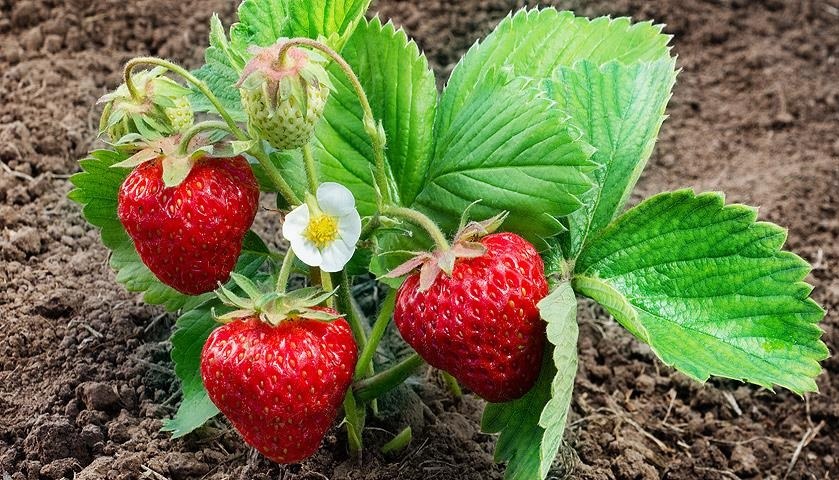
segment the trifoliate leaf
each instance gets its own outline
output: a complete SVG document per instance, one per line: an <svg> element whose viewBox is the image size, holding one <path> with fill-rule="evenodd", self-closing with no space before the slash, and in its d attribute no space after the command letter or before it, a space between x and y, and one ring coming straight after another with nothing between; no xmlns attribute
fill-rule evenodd
<svg viewBox="0 0 839 480"><path fill-rule="evenodd" d="M584 207L573 213L568 220L569 231L562 238L565 254L570 258L574 258L590 234L595 233L607 225L625 204L652 152L659 129L665 117L664 111L676 78L675 59L668 57L665 50L664 59L653 62L644 62L627 65L614 60L600 66L586 59L571 67L561 66L551 79L544 82L544 87L549 96L557 101L560 108L571 116L571 121L583 135L583 139L598 149L592 158L600 167L590 174L596 187L582 196Z"/></svg>
<svg viewBox="0 0 839 480"><path fill-rule="evenodd" d="M803 281L811 267L797 255L781 250L787 233L775 224L756 221L756 210L742 205L725 205L723 195L715 193L695 194L687 189L652 197L624 214L590 240L576 262L575 290L598 301L623 325L641 340L648 343L665 364L672 366L698 381L705 381L712 375L750 382L770 389L776 384L800 394L818 390L814 379L820 372L819 362L829 355L818 324L825 312L809 297L812 287Z"/></svg>
<svg viewBox="0 0 839 480"><path fill-rule="evenodd" d="M547 337L550 343L546 352L540 376L532 390L520 399L502 404L487 404L482 420L482 429L489 433L500 433L496 446L495 461L507 463L505 480L541 480L546 478L561 444L567 420L577 367L577 349L578 327L576 321L577 304L574 292L569 283L563 283L539 303L540 314L547 323Z"/></svg>

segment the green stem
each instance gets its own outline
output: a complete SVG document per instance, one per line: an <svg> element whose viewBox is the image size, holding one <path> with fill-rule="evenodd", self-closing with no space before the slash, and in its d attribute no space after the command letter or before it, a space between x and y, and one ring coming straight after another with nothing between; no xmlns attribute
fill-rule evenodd
<svg viewBox="0 0 839 480"><path fill-rule="evenodd" d="M392 205L385 205L381 208L383 214L404 219L426 230L440 251L448 251L450 246L445 236L437 225L429 217L418 211L409 208Z"/></svg>
<svg viewBox="0 0 839 480"><path fill-rule="evenodd" d="M383 303L366 344L363 347L356 366L355 374L355 378L360 379L364 377L370 371L371 363L377 349L379 343L390 321L395 305L397 290L392 288L388 293Z"/></svg>
<svg viewBox="0 0 839 480"><path fill-rule="evenodd" d="M230 128L230 131L240 140L247 140L248 136L236 123L218 99L203 81L200 80L182 67L169 61L155 57L138 57L131 60L125 65L124 72L124 82L131 95L134 99L138 99L142 97L133 82L132 73L133 69L140 65L154 65L163 67L180 76L193 85L207 98Z"/></svg>
<svg viewBox="0 0 839 480"><path fill-rule="evenodd" d="M455 399L459 399L463 396L462 391L456 379L451 375L443 370L442 375L444 380L452 395Z"/></svg>
<svg viewBox="0 0 839 480"><path fill-rule="evenodd" d="M321 280L321 286L325 292L333 292L334 288L332 280L331 273L323 271L323 270L319 268ZM330 296L326 301L328 307L335 308L335 300L333 296Z"/></svg>
<svg viewBox="0 0 839 480"><path fill-rule="evenodd" d="M316 194L319 184L317 171L310 144L305 144L302 148L305 169L310 191L313 195Z"/></svg>
<svg viewBox="0 0 839 480"><path fill-rule="evenodd" d="M369 401L376 398L398 386L402 383L418 368L425 363L417 354L413 354L392 367L369 378L357 382L353 385L353 389L356 399L362 402Z"/></svg>
<svg viewBox="0 0 839 480"><path fill-rule="evenodd" d="M260 140L255 146L248 151L253 157L255 157L279 192L286 200L289 205L299 205L301 202L290 186L282 176L279 170L273 163L268 155L264 150Z"/></svg>
<svg viewBox="0 0 839 480"><path fill-rule="evenodd" d="M286 253L282 263L280 271L277 278L276 287L276 291L282 294L286 293L289 279L292 271L295 258L295 254L291 248L289 248Z"/></svg>
<svg viewBox="0 0 839 480"><path fill-rule="evenodd" d="M178 154L185 155L188 153L189 145L193 138L199 133L210 130L223 130L231 133L229 126L226 122L218 121L213 121L212 120L198 123L189 128L186 132L184 132L178 147Z"/></svg>
<svg viewBox="0 0 839 480"><path fill-rule="evenodd" d="M351 286L348 275L344 269L340 275L338 295L338 301L342 312L346 314L346 318L351 327L355 339L359 349L366 349L367 341L367 336L360 317L357 312L352 303Z"/></svg>
<svg viewBox="0 0 839 480"><path fill-rule="evenodd" d="M343 402L346 424L349 450L352 457L360 459L363 447L362 435L365 419L365 414L364 407L359 407L352 391L348 391Z"/></svg>
<svg viewBox="0 0 839 480"><path fill-rule="evenodd" d="M370 218L370 219L363 227L360 234L359 241L364 241L368 239L380 225L380 218L378 214L376 214Z"/></svg>
<svg viewBox="0 0 839 480"><path fill-rule="evenodd" d="M359 99L364 115L363 121L366 133L370 137L374 151L375 169L374 176L382 197L382 201L386 204L391 203L390 191L388 185L384 154L386 141L376 122L367 96L360 81L350 65L334 50L320 42L306 38L294 38L286 42L278 53L278 58L283 59L286 53L295 46L306 46L320 51L330 57L340 68L350 81Z"/></svg>
<svg viewBox="0 0 839 480"><path fill-rule="evenodd" d="M391 440L381 447L380 451L384 454L399 452L405 449L410 443L412 439L412 428L409 426L404 429Z"/></svg>

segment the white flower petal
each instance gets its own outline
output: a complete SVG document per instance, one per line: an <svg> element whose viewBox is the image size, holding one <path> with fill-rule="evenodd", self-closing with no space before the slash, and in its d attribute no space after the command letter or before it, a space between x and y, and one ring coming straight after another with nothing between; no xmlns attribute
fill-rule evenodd
<svg viewBox="0 0 839 480"><path fill-rule="evenodd" d="M338 225L339 237L354 248L360 237L360 234L362 229L361 218L357 210L354 210L349 213L338 218Z"/></svg>
<svg viewBox="0 0 839 480"><path fill-rule="evenodd" d="M327 272L339 272L353 256L355 249L355 243L351 244L339 239L328 246L321 251L322 257L321 269Z"/></svg>
<svg viewBox="0 0 839 480"><path fill-rule="evenodd" d="M316 196L319 207L327 214L339 217L350 213L355 210L355 200L350 190L338 183L332 182L326 182L321 184L318 188Z"/></svg>
<svg viewBox="0 0 839 480"><path fill-rule="evenodd" d="M310 220L309 208L306 204L302 204L286 215L282 228L282 234L285 239L292 242L297 238L303 239L303 233L306 229Z"/></svg>
<svg viewBox="0 0 839 480"><path fill-rule="evenodd" d="M314 267L320 267L323 261L323 256L320 250L310 240L300 237L290 241L291 244L291 248L296 256L305 264Z"/></svg>

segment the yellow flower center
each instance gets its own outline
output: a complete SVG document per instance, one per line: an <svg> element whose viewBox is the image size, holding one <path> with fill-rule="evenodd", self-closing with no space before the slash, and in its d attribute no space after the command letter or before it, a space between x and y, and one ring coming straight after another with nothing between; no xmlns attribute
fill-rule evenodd
<svg viewBox="0 0 839 480"><path fill-rule="evenodd" d="M320 214L311 218L304 232L305 237L315 244L317 248L321 249L327 246L333 242L338 238L338 218L324 214Z"/></svg>

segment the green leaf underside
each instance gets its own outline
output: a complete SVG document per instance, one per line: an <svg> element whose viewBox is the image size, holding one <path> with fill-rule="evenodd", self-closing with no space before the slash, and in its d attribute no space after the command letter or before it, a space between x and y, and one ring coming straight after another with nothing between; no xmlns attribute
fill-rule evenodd
<svg viewBox="0 0 839 480"><path fill-rule="evenodd" d="M427 181L415 204L448 230L456 228L460 216L473 201L482 200L471 212L473 218L487 218L503 210L511 213L505 223L505 229L517 232L535 242L563 231L557 218L569 214L580 206L578 197L592 187L586 173L594 167L589 158L593 152L586 144L576 141L567 127L567 117L561 112L529 82L523 79L508 80L500 73L492 86L475 93L453 118L449 128L439 131L435 157L431 164Z"/></svg>
<svg viewBox="0 0 839 480"><path fill-rule="evenodd" d="M177 321L175 333L171 336L172 348L171 356L175 366L175 372L180 380L183 394L182 400L177 412L173 418L164 422L163 430L172 432L174 438L179 438L198 428L219 412L215 405L211 402L203 385L200 373L200 357L204 344L211 333L218 325L212 317L210 305L190 311L181 316ZM214 306L221 305L214 301Z"/></svg>
<svg viewBox="0 0 839 480"><path fill-rule="evenodd" d="M127 155L105 150L98 150L80 162L82 170L70 179L75 188L69 195L71 199L83 205L83 216L93 225L100 228L103 244L112 251L110 264L117 272L116 279L132 292L143 292L145 303L162 305L169 311L182 310L186 311L195 308L213 297L212 292L197 296L190 296L182 294L160 282L154 275L141 261L132 241L124 229L117 216L117 200L119 188L130 171L129 169L111 168L111 165L127 159ZM258 236L249 231L244 242L243 251L236 268L239 271L258 268L268 257L267 249Z"/></svg>
<svg viewBox="0 0 839 480"><path fill-rule="evenodd" d="M273 45L279 38L305 37L314 39L348 35L362 17L371 0L244 0L238 8L239 22L231 26L229 39L216 15L211 22L210 45L205 52L205 65L193 72L200 80L204 81L236 121L243 122L247 119L242 107L239 92L236 85L246 60L249 56L247 50L250 45L265 46ZM199 92L195 89L190 99L196 111L214 112L216 108Z"/></svg>
<svg viewBox="0 0 839 480"><path fill-rule="evenodd" d="M698 381L705 381L712 375L750 382L770 389L777 384L799 394L818 390L814 379L820 372L819 361L829 356L818 324L825 312L809 297L812 287L803 282L811 267L795 254L781 250L787 233L775 224L756 221L756 210L742 205L725 205L723 195L716 193L695 194L687 189L655 196L627 212L593 238L577 260L574 289L604 305L614 317L640 339L648 343L665 364L671 365Z"/></svg>
<svg viewBox="0 0 839 480"><path fill-rule="evenodd" d="M543 319L547 322L547 335L550 345L546 352L540 376L532 390L522 398L508 403L487 405L482 420L482 429L489 433L500 433L496 446L495 461L507 463L505 480L540 480L546 478L561 444L567 420L577 367L577 350L578 328L576 321L577 304L574 292L569 283L562 283L538 305Z"/></svg>
<svg viewBox="0 0 839 480"><path fill-rule="evenodd" d="M355 71L369 99L376 119L382 121L388 139L387 156L390 177L394 180L400 200L412 199L423 181L433 146L432 129L437 100L437 93L433 74L416 44L408 39L404 31L398 30L390 23L383 25L378 18L360 23L342 51L342 55ZM330 71L336 91L331 94L323 119L317 128L315 154L323 180L342 183L353 192L362 215L371 215L375 210L376 193L373 184L374 155L372 146L364 129L362 109L349 80L336 66L332 64Z"/></svg>
<svg viewBox="0 0 839 480"><path fill-rule="evenodd" d="M582 195L583 207L572 214L568 220L569 232L563 234L563 248L569 258L573 258L581 249L590 232L596 232L605 227L622 208L635 185L653 149L658 132L665 118L664 111L676 78L675 59L665 56L662 60L628 65L613 61L598 67L595 63L585 60L579 62L573 67L560 67L552 79L545 81L544 87L549 96L557 101L559 108L571 115L571 121L583 134L583 140L598 149L592 158L600 167L590 174L596 187Z"/></svg>

